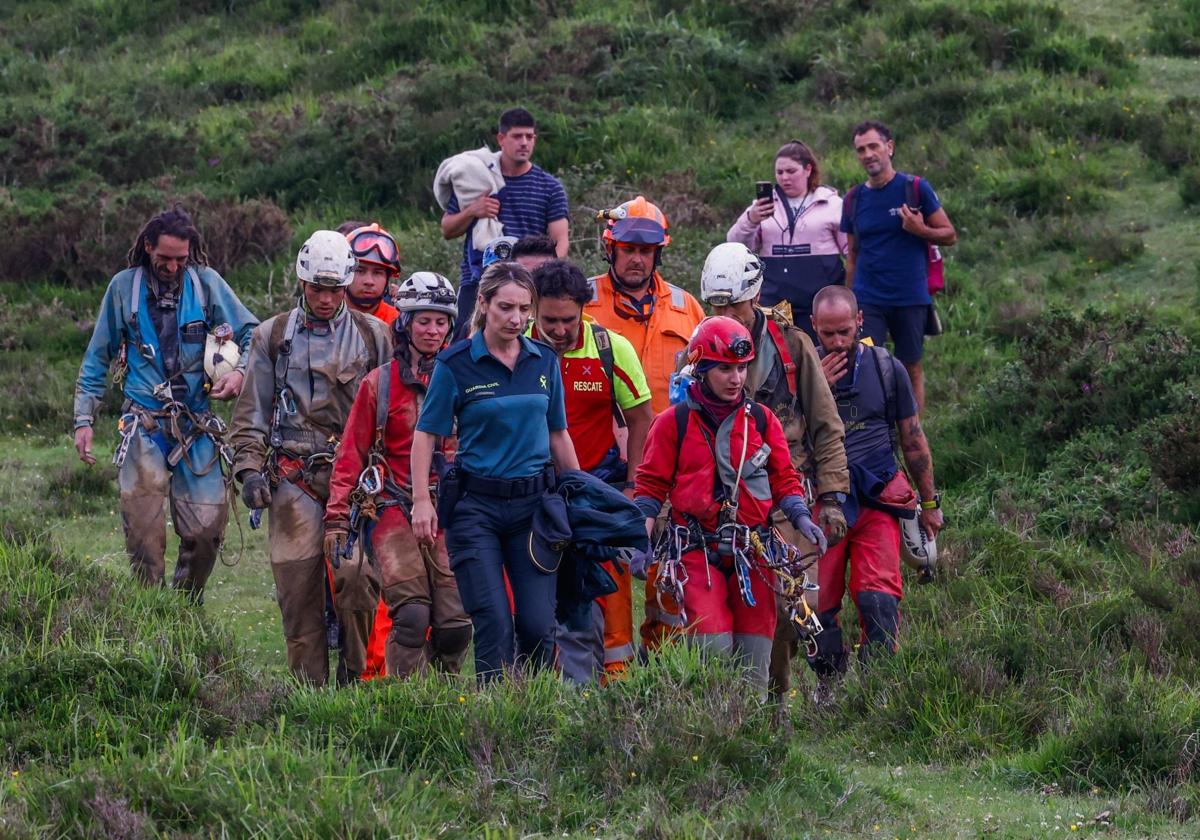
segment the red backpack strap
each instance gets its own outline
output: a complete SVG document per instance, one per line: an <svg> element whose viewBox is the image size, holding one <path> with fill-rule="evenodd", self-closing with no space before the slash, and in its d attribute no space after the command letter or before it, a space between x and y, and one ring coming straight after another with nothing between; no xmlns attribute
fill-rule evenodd
<svg viewBox="0 0 1200 840"><path fill-rule="evenodd" d="M920 184L920 177L915 175L908 175L908 199L907 203L910 207L919 211L921 207L920 192L919 188Z"/></svg>
<svg viewBox="0 0 1200 840"><path fill-rule="evenodd" d="M767 330L776 347L785 368L785 376L790 380L796 369L796 366L789 350L784 336L782 330L772 317L767 316Z"/></svg>

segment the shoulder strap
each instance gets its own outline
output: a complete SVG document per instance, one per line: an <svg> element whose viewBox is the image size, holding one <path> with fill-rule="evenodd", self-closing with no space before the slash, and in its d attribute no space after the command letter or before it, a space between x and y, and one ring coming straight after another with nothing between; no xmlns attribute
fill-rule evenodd
<svg viewBox="0 0 1200 840"><path fill-rule="evenodd" d="M390 402L390 382L394 361L390 360L379 367L379 378L377 390L377 402L375 420L375 438L373 445L382 446L385 432Z"/></svg>
<svg viewBox="0 0 1200 840"><path fill-rule="evenodd" d="M889 435L894 450L898 447L896 428L896 408L895 404L896 396L896 377L893 363L890 356L881 347L871 346L870 350L875 363L875 369L885 402L885 421L887 422ZM882 369L884 358L889 362L889 377L885 380ZM889 380L891 384L890 390L888 386Z"/></svg>
<svg viewBox="0 0 1200 840"><path fill-rule="evenodd" d="M686 434L691 410L687 400L684 400L674 405L674 416L677 434L676 451L676 470L682 447L682 442Z"/></svg>
<svg viewBox="0 0 1200 840"><path fill-rule="evenodd" d="M765 443L765 437L768 423L765 409L759 403L750 401L750 410L760 437Z"/></svg>
<svg viewBox="0 0 1200 840"><path fill-rule="evenodd" d="M268 342L268 355L273 363L277 363L280 355L289 355L298 324L298 310L294 309L287 313L287 317L277 316L273 322Z"/></svg>
<svg viewBox="0 0 1200 840"><path fill-rule="evenodd" d="M786 376L789 382L796 369L795 364L788 346L783 330L773 317L768 315L766 320L767 328L783 363Z"/></svg>
<svg viewBox="0 0 1200 840"><path fill-rule="evenodd" d="M138 316L140 309L140 301L142 294L144 283L144 268L138 267L135 272L132 285L131 315L135 325L138 320Z"/></svg>
<svg viewBox="0 0 1200 840"><path fill-rule="evenodd" d="M850 233L857 238L857 231L855 213L855 207L856 201L861 184L856 184L847 191L843 201L845 212L850 224Z"/></svg>
<svg viewBox="0 0 1200 840"><path fill-rule="evenodd" d="M615 357L609 332L606 328L598 324L591 324L592 330L602 368L605 375L609 382L613 416L619 428L626 428L626 422L622 411L617 400L615 374Z"/></svg>
<svg viewBox="0 0 1200 840"><path fill-rule="evenodd" d="M370 354L370 370L382 364L383 360L378 358L375 337L367 319L373 317L350 308L349 314Z"/></svg>
<svg viewBox="0 0 1200 840"><path fill-rule="evenodd" d="M189 266L186 273L191 283L196 300L204 314L206 321L211 321L210 315L208 309L206 295L198 273L194 267Z"/></svg>
<svg viewBox="0 0 1200 840"><path fill-rule="evenodd" d="M920 193L919 188L920 180L919 176L913 175L907 175L907 204L912 208L920 209Z"/></svg>

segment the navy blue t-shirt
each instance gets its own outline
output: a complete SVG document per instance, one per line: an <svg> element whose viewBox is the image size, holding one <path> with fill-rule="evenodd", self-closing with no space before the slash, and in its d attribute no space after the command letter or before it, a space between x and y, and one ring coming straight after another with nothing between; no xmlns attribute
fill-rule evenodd
<svg viewBox="0 0 1200 840"><path fill-rule="evenodd" d="M902 363L888 354L859 343L857 347L857 363L853 371L839 380L834 389L834 399L845 428L845 447L848 463L862 465L873 471L883 472L881 465L891 462L890 471L895 470L885 393L881 385L881 380L891 389L890 377L894 375L895 389L894 423L914 416L918 413L910 378ZM885 360L881 366L877 363L882 355Z"/></svg>
<svg viewBox="0 0 1200 840"><path fill-rule="evenodd" d="M848 203L844 203L840 230L855 236L857 249L853 288L859 303L880 306L905 306L928 305L931 301L927 286L927 241L904 230L899 207L908 201L910 175L899 171L887 185L877 189L865 184L856 189L852 208L854 219L849 218ZM918 188L921 210L926 220L942 206L928 180L921 177Z"/></svg>
<svg viewBox="0 0 1200 840"><path fill-rule="evenodd" d="M559 360L550 345L521 336L521 350L513 371L489 353L481 331L456 343L439 353L416 426L417 430L444 437L452 433L457 418L458 449L455 463L467 474L504 479L526 478L540 473L550 459L549 432L565 430L567 425Z"/></svg>
<svg viewBox="0 0 1200 840"><path fill-rule="evenodd" d="M549 223L569 217L567 197L564 189L558 180L536 165L523 175L505 178L505 187L493 196L501 203L498 218L502 224L505 235L518 237L546 234ZM462 284L477 283L482 272L482 251L472 248L472 233L477 220L472 220L465 234L463 259L460 267ZM459 213L461 209L456 196L452 195L446 207L446 213Z"/></svg>

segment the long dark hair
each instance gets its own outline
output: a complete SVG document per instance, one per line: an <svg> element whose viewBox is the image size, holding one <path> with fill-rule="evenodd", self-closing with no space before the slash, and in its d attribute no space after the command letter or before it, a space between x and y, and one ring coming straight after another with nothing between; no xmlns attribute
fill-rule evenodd
<svg viewBox="0 0 1200 840"><path fill-rule="evenodd" d="M139 232L127 256L127 267L136 267L151 268L146 246L157 247L160 236L167 235L189 242L189 261L206 267L209 263L201 236L192 219L180 204L175 204L174 207L155 216L148 221Z"/></svg>

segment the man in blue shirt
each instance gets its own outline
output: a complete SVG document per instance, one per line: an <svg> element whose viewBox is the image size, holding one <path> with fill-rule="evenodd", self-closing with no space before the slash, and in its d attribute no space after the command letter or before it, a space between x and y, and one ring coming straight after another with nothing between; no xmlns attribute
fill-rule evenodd
<svg viewBox="0 0 1200 840"><path fill-rule="evenodd" d="M916 403L905 368L883 349L856 339L863 320L853 292L842 286L828 286L814 297L812 322L820 342L821 365L845 428L845 444L851 488L844 510L849 528L845 538L827 551L819 562L818 616L824 629L816 638L817 652L809 661L825 687L846 669L848 654L837 619L847 587L857 607L861 623L859 658L895 651L902 594L899 515L912 516L913 488L897 460L898 447L908 474L920 495L918 518L928 537L935 538L943 523L940 498L935 489L932 456L918 416Z"/></svg>
<svg viewBox="0 0 1200 840"><path fill-rule="evenodd" d="M924 408L924 378L921 364L926 322L932 300L928 292L926 262L929 243L948 247L956 242L956 232L931 185L923 178L918 181L919 206L909 207L913 175L896 171L891 163L895 145L889 128L879 121L867 120L853 130L855 152L869 177L865 185L855 190L853 201L844 202L840 229L849 236L846 285L854 289L864 320L864 331L880 347L890 332L896 356L908 370L919 411Z"/></svg>
<svg viewBox="0 0 1200 840"><path fill-rule="evenodd" d="M453 239L464 235L464 244L455 339L465 337L468 331L482 268L483 252L472 247L472 231L478 219L497 218L502 224L505 235L517 237L544 234L554 240L558 258L565 258L568 251L569 209L566 195L560 181L530 161L537 139L535 119L523 107L506 110L500 117L497 136L501 174L506 184L496 195L485 194L464 208L460 207L457 196L451 196L441 222L444 239Z"/></svg>

